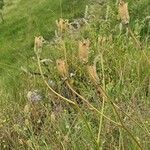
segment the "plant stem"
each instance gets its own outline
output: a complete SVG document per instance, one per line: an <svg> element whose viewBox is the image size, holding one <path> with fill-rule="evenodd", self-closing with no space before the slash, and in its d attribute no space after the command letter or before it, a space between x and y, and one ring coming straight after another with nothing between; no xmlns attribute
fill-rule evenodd
<svg viewBox="0 0 150 150"><path fill-rule="evenodd" d="M100 119L99 125L98 136L97 140L99 147L100 145L100 138L102 127L103 119L103 115L102 116L101 114ZM103 89L105 89L105 75L104 68L103 57L101 53L100 57L101 55L101 64L102 68L103 80ZM105 96L102 96L103 102L102 100L102 104L101 113L103 114L104 112L105 103L106 99L105 101Z"/></svg>

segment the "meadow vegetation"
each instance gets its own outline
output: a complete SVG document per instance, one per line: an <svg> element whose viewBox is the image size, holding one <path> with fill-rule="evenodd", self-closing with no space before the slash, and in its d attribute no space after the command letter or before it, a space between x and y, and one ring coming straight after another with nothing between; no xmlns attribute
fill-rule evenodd
<svg viewBox="0 0 150 150"><path fill-rule="evenodd" d="M48 150L104 150L150 150L150 110L150 43L150 4L149 0L126 0L128 7L124 1L113 0L44 0L37 2L37 0L5 0L3 10L3 18L0 23L0 149L25 150L23 149Z"/></svg>

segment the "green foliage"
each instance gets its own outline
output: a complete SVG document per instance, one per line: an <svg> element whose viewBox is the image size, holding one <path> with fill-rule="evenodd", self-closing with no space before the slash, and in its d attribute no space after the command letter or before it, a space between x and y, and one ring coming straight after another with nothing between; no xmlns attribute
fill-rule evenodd
<svg viewBox="0 0 150 150"><path fill-rule="evenodd" d="M149 0L129 1L129 7L131 20L130 24L135 36L142 45L142 50L137 49L134 39L127 33L125 28L120 29L119 21L117 19L117 9L116 0L110 1L105 1L99 4L99 0L44 0L37 3L37 0L13 0L10 2L6 0L6 8L4 14L5 18L5 22L0 24L0 104L0 149L43 149L47 150L64 149L74 150L103 149L121 150L131 149L135 150L139 149L136 141L142 146L144 150L149 150L149 138L150 134L149 121L149 97L150 99L149 90L150 81L149 60L150 56L149 47L149 31L148 8ZM97 111L91 108L72 92L61 78L56 68L56 60L64 57L64 48L62 43L52 44L54 32L57 28L55 24L55 20L61 17L71 20L83 17L86 4L90 4L90 8L95 16L89 24L74 32L67 32L63 33L63 40L65 44L67 60L69 72L73 74L70 82L74 89L88 101ZM91 42L90 47L89 60L88 64L92 65L96 57L99 56L96 65L98 75L100 79L100 84L109 97L108 101L103 105L101 101L105 98L97 93L97 88L90 81L85 65L81 64L78 57L78 42L83 38L89 38ZM21 70L21 66L32 72L39 73L39 68L34 50L34 36L42 35L47 41L41 54L41 59L50 59L47 67L41 65L43 71L47 76L45 79L53 88L57 92L63 96L75 102L77 101L79 107L67 103L50 91L40 75L35 75L27 74ZM38 89L41 96L42 100L36 103L31 103L27 98L27 92ZM100 46L98 40L99 35L108 39ZM118 106L117 110L120 117L118 116L109 100L113 102ZM113 123L115 122L120 124L120 118L127 130L123 127ZM98 111L104 114L102 116ZM98 133L100 137L98 140Z"/></svg>

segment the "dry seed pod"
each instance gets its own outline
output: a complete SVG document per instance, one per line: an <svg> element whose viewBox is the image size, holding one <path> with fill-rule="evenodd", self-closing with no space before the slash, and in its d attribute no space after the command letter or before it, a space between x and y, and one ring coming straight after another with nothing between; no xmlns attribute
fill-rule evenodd
<svg viewBox="0 0 150 150"><path fill-rule="evenodd" d="M90 43L89 39L85 39L87 40L79 41L79 58L82 62L87 63L88 61L88 56Z"/></svg>
<svg viewBox="0 0 150 150"><path fill-rule="evenodd" d="M99 82L99 78L97 74L96 67L97 66L92 65L94 66L87 66L87 70L90 78L91 80L94 84L98 84Z"/></svg>
<svg viewBox="0 0 150 150"><path fill-rule="evenodd" d="M128 24L130 19L128 9L128 3L125 3L125 2L121 0L119 4L119 8L118 12L119 10L119 15L123 25L124 23L125 25Z"/></svg>
<svg viewBox="0 0 150 150"><path fill-rule="evenodd" d="M63 78L67 78L68 74L68 68L64 60L59 59L55 61L57 62L56 63L57 69L59 73Z"/></svg>
<svg viewBox="0 0 150 150"><path fill-rule="evenodd" d="M56 24L58 28L58 31L62 32L61 33L67 30L69 25L69 21L67 20L65 20L61 18L58 20L56 20Z"/></svg>
<svg viewBox="0 0 150 150"><path fill-rule="evenodd" d="M35 37L34 44L34 51L39 51L37 50L42 49L43 45L46 41L45 40L42 36L37 36L39 37Z"/></svg>

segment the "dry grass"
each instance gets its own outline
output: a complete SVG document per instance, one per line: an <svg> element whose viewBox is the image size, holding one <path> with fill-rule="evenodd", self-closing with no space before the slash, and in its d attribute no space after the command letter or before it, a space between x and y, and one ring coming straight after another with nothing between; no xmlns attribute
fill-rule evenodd
<svg viewBox="0 0 150 150"><path fill-rule="evenodd" d="M46 38L46 42L42 36L36 37L35 42L32 37L32 43L31 50L36 52L29 58L26 67L32 74L25 71L20 73L22 85L11 93L2 91L0 94L9 101L2 102L2 111L0 111L0 148L5 149L34 149L38 150L43 149L67 149L89 149L124 150L131 149L135 150L140 149L149 150L149 139L150 135L149 128L149 92L150 88L149 71L149 63L148 61L149 53L146 41L141 41L142 47L142 51L137 51L134 38L127 36L123 29L121 33L119 31L119 24L117 21L117 13L118 6L112 2L101 4L94 2L94 5L86 6L85 14L86 18L80 18L80 20L87 19L85 24L76 29L74 28L67 29L69 23L71 26L72 20L67 20L59 19L56 24L55 28L59 34L53 39ZM129 20L127 4L121 1L119 12L123 24L128 24ZM133 33L136 28L141 28L140 23L134 30L133 26ZM140 33L134 34L136 40ZM1 84L3 87L7 85Z"/></svg>

